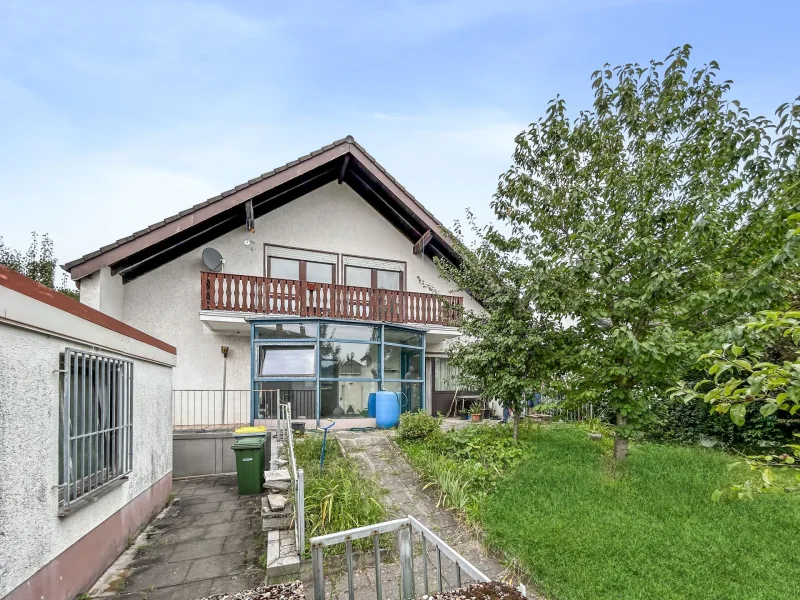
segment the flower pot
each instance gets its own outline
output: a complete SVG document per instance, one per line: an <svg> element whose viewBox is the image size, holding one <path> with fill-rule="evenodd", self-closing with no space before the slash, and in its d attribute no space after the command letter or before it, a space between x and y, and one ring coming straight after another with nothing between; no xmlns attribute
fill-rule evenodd
<svg viewBox="0 0 800 600"><path fill-rule="evenodd" d="M481 419L481 413L474 413L472 414L471 415L471 420L474 422L480 421Z"/></svg>
<svg viewBox="0 0 800 600"><path fill-rule="evenodd" d="M470 418L470 417L469 413L464 412L466 413L461 413L461 418L464 420L469 420Z"/></svg>

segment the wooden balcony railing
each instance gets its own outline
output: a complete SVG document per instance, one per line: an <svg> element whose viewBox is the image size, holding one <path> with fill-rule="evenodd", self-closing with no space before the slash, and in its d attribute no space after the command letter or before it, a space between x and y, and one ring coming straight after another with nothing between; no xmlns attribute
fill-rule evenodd
<svg viewBox="0 0 800 600"><path fill-rule="evenodd" d="M349 320L361 320L394 323L408 323L453 326L458 324L463 298L456 296L440 296L433 294L305 282L300 281L223 273L201 272L201 309L309 317L325 317Z"/></svg>

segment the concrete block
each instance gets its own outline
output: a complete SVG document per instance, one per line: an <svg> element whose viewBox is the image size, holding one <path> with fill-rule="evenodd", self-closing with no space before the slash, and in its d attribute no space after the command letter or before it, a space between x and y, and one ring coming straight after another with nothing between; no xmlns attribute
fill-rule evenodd
<svg viewBox="0 0 800 600"><path fill-rule="evenodd" d="M269 494L267 497L271 512L283 511L285 507L288 499L284 496L275 494Z"/></svg>

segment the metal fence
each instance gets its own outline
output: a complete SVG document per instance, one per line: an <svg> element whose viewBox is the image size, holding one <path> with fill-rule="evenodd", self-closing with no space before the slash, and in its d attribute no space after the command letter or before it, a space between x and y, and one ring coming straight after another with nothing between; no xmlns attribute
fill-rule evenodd
<svg viewBox="0 0 800 600"><path fill-rule="evenodd" d="M294 450L294 437L291 426L292 416L290 403L278 402L276 436L281 450L286 457L292 482L293 497L293 515L295 523L296 548L301 558L305 555L305 523L304 470L297 468Z"/></svg>
<svg viewBox="0 0 800 600"><path fill-rule="evenodd" d="M254 419L253 404L257 407L269 406L278 402L279 391L274 389L266 390L184 390L173 390L173 428L177 430L230 430L240 426L250 425Z"/></svg>
<svg viewBox="0 0 800 600"><path fill-rule="evenodd" d="M314 600L326 600L323 560L323 551L325 547L344 543L346 547L346 560L349 600L354 600L353 561L352 540L372 537L374 544L375 559L374 563L377 600L382 600L382 586L380 548L380 535L397 531L400 561L400 600L418 597L421 591L425 596L429 595L428 558L428 542L435 548L435 559L437 592L444 592L444 583L442 572L442 557L454 563L455 589L462 587L462 576L466 576L478 582L487 582L491 580L462 556L412 516L406 518L390 521L317 537L311 538L312 564L312 572L314 587ZM421 559L423 590L415 590L414 563L414 532L421 536L422 555Z"/></svg>
<svg viewBox="0 0 800 600"><path fill-rule="evenodd" d="M545 403L540 405L534 406L531 410L536 414L542 414L551 416L554 420L576 422L596 418L603 418L603 410L596 410L593 404L589 403L578 406L563 406L559 403Z"/></svg>
<svg viewBox="0 0 800 600"><path fill-rule="evenodd" d="M89 497L101 488L124 477L131 472L133 464L133 365L131 361L66 348L63 355L60 442L60 508L65 512L76 500Z"/></svg>

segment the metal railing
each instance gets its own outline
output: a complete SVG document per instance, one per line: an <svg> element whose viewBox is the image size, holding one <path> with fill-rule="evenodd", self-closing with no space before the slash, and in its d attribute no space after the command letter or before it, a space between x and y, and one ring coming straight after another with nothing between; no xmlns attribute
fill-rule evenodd
<svg viewBox="0 0 800 600"><path fill-rule="evenodd" d="M62 514L77 500L91 496L99 489L126 476L133 470L133 362L74 349L66 348L63 355L60 435L61 451L59 502Z"/></svg>
<svg viewBox="0 0 800 600"><path fill-rule="evenodd" d="M577 406L561 406L560 403L555 403L549 402L528 409L534 413L548 415L560 421L576 422L596 418L594 417L603 418L603 410L596 410L592 402Z"/></svg>
<svg viewBox="0 0 800 600"><path fill-rule="evenodd" d="M276 434L279 447L287 458L292 484L293 496L293 515L295 523L296 548L301 558L305 555L305 523L304 470L297 468L294 450L294 438L291 426L292 419L291 414L291 404L279 402Z"/></svg>
<svg viewBox="0 0 800 600"><path fill-rule="evenodd" d="M375 580L377 600L382 600L382 589L380 547L380 535L397 531L400 561L400 600L405 600L416 597L414 571L413 533L419 533L421 537L423 594L429 595L427 544L432 543L435 548L437 591L443 593L442 556L453 562L455 567L455 589L462 587L462 574L478 582L489 582L489 578L431 531L412 516L404 518L317 537L311 538L312 572L314 591L314 600L326 600L323 560L323 551L325 547L344 543L346 547L346 560L349 600L354 600L353 563L352 540L372 537L374 542L375 562Z"/></svg>
<svg viewBox="0 0 800 600"><path fill-rule="evenodd" d="M251 424L255 418L259 418L259 413L253 414L253 403L256 407L256 411L261 411L263 407L277 404L280 390L184 390L173 390L173 430L181 430L224 431Z"/></svg>

